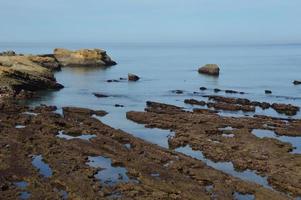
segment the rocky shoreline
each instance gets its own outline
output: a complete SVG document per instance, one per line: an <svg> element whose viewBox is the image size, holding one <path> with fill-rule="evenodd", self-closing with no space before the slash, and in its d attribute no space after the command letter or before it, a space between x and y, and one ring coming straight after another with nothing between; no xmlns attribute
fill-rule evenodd
<svg viewBox="0 0 301 200"><path fill-rule="evenodd" d="M288 199L279 193L262 187L262 186L235 178L209 167L205 163L172 151L157 146L136 138L122 131L114 129L94 118L90 115L98 112L87 109L65 108L63 115L53 113L55 107L40 106L32 109L12 103L2 103L0 117L1 122L0 137L0 156L1 160L0 169L0 194L3 199L17 199L20 192L28 191L32 199L61 199L59 191L64 191L70 199L110 199L114 198L135 199L209 199L213 197L219 199L233 199L234 193L254 195L258 199ZM112 167L120 167L126 169L127 179L120 177L120 183L112 184L98 182L96 174L102 169L90 167L87 163L91 157L102 156L111 159ZM52 172L46 178L31 164L35 155L42 155L43 161L48 165ZM96 136L89 140L75 139L67 140L58 137L60 130L70 135L79 134ZM21 181L25 182L29 185L24 189L19 188L14 184ZM101 111L102 115L106 113Z"/></svg>
<svg viewBox="0 0 301 200"><path fill-rule="evenodd" d="M173 131L175 135L168 138L169 149L147 142L119 129L115 129L101 122L101 117L107 115L107 111L73 107L62 107L62 114L58 114L56 106L43 105L31 108L16 102L20 99L29 99L35 96L35 92L41 90L58 90L64 87L54 79L54 72L64 67L109 67L117 64L102 49L85 49L74 51L63 49L55 49L53 54L41 55L21 55L12 51L0 53L0 199L153 199L242 199L246 198L263 200L268 199L290 199L301 196L301 154L294 152L301 150L292 143L281 141L281 137L294 138L301 137L301 119L269 117L255 114L256 108L272 109L289 117L296 115L301 108L290 104L281 104L252 101L248 99L209 95L201 95L209 101L192 98L183 101L195 108L191 111L172 105L148 101L144 112L130 111L126 114L127 119L146 126L146 128L157 128ZM266 184L247 179L242 179L215 166L221 163L230 163L235 173L242 173L249 170L256 176L266 180ZM219 115L218 110L251 112L255 115L251 117L227 117ZM220 70L217 65L207 65L198 72L218 76ZM133 74L128 74L128 80L136 82L141 78ZM259 137L256 131L275 134L270 137ZM109 94L93 93L96 98L109 98ZM226 89L224 93L239 94L245 93ZM180 90L174 90L171 92L180 96L184 92ZM118 82L127 79L121 78L117 80L109 80L106 82ZM193 154L184 153L188 148ZM116 108L124 105L115 104ZM201 87L202 92L208 88Z"/></svg>
<svg viewBox="0 0 301 200"><path fill-rule="evenodd" d="M48 90L46 89L57 90L62 89L63 85L59 84L54 77L53 72L62 68L60 67L107 67L116 65L116 62L111 59L104 50L98 49L83 49L75 51L64 49L54 49L54 53L45 55L31 55L17 54L13 51L9 51L0 53L0 100L4 98L26 98L33 96L33 92L40 90Z"/></svg>

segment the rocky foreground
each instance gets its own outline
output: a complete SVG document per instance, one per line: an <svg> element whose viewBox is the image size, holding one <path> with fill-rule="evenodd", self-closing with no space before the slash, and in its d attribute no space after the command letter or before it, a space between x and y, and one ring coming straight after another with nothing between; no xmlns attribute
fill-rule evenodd
<svg viewBox="0 0 301 200"><path fill-rule="evenodd" d="M292 136L292 140L301 134L301 120L287 120L274 118L265 116L245 117L238 118L232 117L223 117L211 110L203 109L196 109L192 112L186 111L179 107L149 101L145 112L127 112L127 118L138 123L144 124L148 127L166 129L171 130L175 132L175 136L169 139L169 145L173 148L188 146L195 150L201 151L208 158L216 162L232 162L234 166L237 170L254 170L263 176L266 176L270 185L275 189L294 196L301 196L301 154L296 154L292 151L296 148L289 143L278 140L276 136L272 138L265 137L261 138L256 136L253 131L271 132L279 136L282 135Z"/></svg>
<svg viewBox="0 0 301 200"><path fill-rule="evenodd" d="M256 199L288 199L287 196L253 183L241 180L209 167L203 162L173 151L165 149L136 138L125 132L111 128L97 120L92 115L102 116L107 114L103 111L95 111L77 108L63 108L63 115L52 112L57 108L43 106L32 109L12 103L0 103L0 110L0 195L2 199L17 199L24 193L30 195L30 199L153 199L233 199L235 194L245 194L254 195ZM165 127L172 126L177 132L176 138L170 142L175 146L193 141L196 148L203 143L200 137L217 137L218 133L202 133L198 135L192 134L196 126L204 124L209 117L218 118L217 116L190 113L186 113L178 109L163 108L161 113L157 113L156 107L151 106L151 112L143 113L127 114L131 118L137 116L136 120L145 123L152 121L152 126ZM283 177L285 186L292 186L285 189L299 195L298 186L295 182L296 178L290 176L293 172L298 173L298 167L293 166L297 168L286 171L287 177ZM291 147L287 145L281 145L272 141L264 142L275 150L275 156L285 155ZM107 175L101 176L103 165L97 165L97 159L109 161L106 168L111 168ZM225 148L231 155L233 144L229 144L211 150L214 155ZM183 126L185 121L192 126L187 133L181 131L182 136L175 125ZM33 165L38 157L47 166L39 170ZM280 169L279 173L293 164L288 155L286 155L287 160ZM154 122L155 118L160 118L162 124ZM240 153L240 145L236 144L236 151ZM20 182L27 183L22 187L17 187ZM171 112L175 115L175 119L168 116ZM78 136L92 136L83 139ZM246 154L245 159L253 160ZM256 144L254 137L250 142ZM213 146L206 141L208 147ZM69 137L62 137L63 133ZM265 159L270 160L266 158L257 158L260 160ZM277 172L273 178L277 179ZM188 128L184 125L182 130ZM172 120L166 124L166 120ZM178 118L185 115L185 118ZM117 177L114 183L114 177Z"/></svg>

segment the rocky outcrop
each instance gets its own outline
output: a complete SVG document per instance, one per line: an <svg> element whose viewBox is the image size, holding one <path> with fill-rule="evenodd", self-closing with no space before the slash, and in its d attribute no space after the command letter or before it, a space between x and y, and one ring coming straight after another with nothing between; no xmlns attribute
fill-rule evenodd
<svg viewBox="0 0 301 200"><path fill-rule="evenodd" d="M199 68L198 71L199 73L204 74L215 76L218 76L220 71L220 69L218 65L214 64L207 64L204 66Z"/></svg>
<svg viewBox="0 0 301 200"><path fill-rule="evenodd" d="M58 71L62 68L61 67L58 61L51 55L39 55L37 56L32 55L28 56L29 60L31 60L31 61L40 65L52 71Z"/></svg>
<svg viewBox="0 0 301 200"><path fill-rule="evenodd" d="M131 81L137 81L141 78L140 77L134 74L129 73L128 76L128 80Z"/></svg>
<svg viewBox="0 0 301 200"><path fill-rule="evenodd" d="M0 56L0 87L5 87L13 90L18 92L24 90L33 91L43 89L59 89L63 87L63 86L57 83L55 78L51 71L31 61L28 57L24 56Z"/></svg>
<svg viewBox="0 0 301 200"><path fill-rule="evenodd" d="M111 59L107 54L106 51L99 49L84 49L73 51L65 49L58 48L54 50L54 56L57 61L63 66L76 67L86 66L97 67L105 67L109 66L116 65L116 62Z"/></svg>

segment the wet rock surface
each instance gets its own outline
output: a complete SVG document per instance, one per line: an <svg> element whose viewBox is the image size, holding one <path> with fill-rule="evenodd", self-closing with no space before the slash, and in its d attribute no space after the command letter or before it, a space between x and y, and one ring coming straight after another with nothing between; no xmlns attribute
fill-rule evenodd
<svg viewBox="0 0 301 200"><path fill-rule="evenodd" d="M186 111L178 107L154 102L148 102L145 112L127 112L127 118L140 124L144 124L148 127L165 129L175 131L175 136L169 139L169 145L173 148L183 147L189 145L192 149L200 151L210 160L222 162L232 162L234 166L237 170L255 170L260 174L267 177L270 184L274 189L289 194L296 196L301 196L301 167L300 169L301 158L301 154L292 154L293 148L292 144L280 141L275 138L259 138L252 134L252 129L262 129L273 130L278 135L296 136L301 135L301 120L286 120L264 116L246 117L235 118L233 117L224 117L204 109L198 109L192 112ZM233 130L224 130L220 128L231 127Z"/></svg>
<svg viewBox="0 0 301 200"><path fill-rule="evenodd" d="M217 199L233 199L233 193L254 195L256 199L287 199L288 197L281 195L277 192L264 188L259 185L238 179L207 166L205 163L179 153L159 147L136 138L125 132L111 128L90 115L96 111L78 108L64 108L63 116L53 112L55 107L42 106L33 108L5 102L1 104L0 109L0 196L4 199L18 199L21 191L33 199L59 199L63 198L78 199L136 199L209 199L213 196ZM173 130L182 125L188 120L195 123L201 119L195 114L182 111L179 107L149 102L149 113L136 113L139 120L143 116L147 122L151 114L154 119L164 115L171 123L163 124L167 121L161 119L163 125L167 127L173 124ZM96 135L89 141L78 139L64 140L56 136L61 129L70 132L75 129L78 133ZM47 178L41 175L32 162L33 155L40 155L52 172ZM134 181L118 181L118 175L113 184L103 181L101 174L111 168L123 170L119 180L136 180ZM109 165L101 165L94 167L87 165L91 158L105 158L105 161L109 159ZM26 181L26 187L18 187L15 182ZM172 123L173 119L168 116L171 111L177 121L178 125ZM26 126L21 130L15 128L16 123ZM24 113L40 113L36 115L22 114ZM283 151L287 151L288 146L284 145ZM177 141L179 136L177 132L176 138L171 140ZM196 123L189 130L195 130ZM196 116L187 118L187 114ZM200 138L196 138L195 143L197 144ZM277 170L274 177L277 181ZM279 156L281 152L274 152ZM207 115L208 118L216 115ZM185 118L178 119L179 115ZM293 187L298 186L297 181ZM171 142L174 146L177 142ZM282 177L285 181L288 177ZM130 148L125 147L130 144ZM280 166L280 170L284 167Z"/></svg>
<svg viewBox="0 0 301 200"><path fill-rule="evenodd" d="M295 106L290 104L283 104L275 103L271 104L267 102L264 102L252 101L248 99L242 98L225 97L221 96L211 95L205 95L202 97L207 97L209 101L210 100L216 102L212 104L212 107L214 107L218 109L227 110L241 110L250 112L254 112L255 111L255 107L259 107L263 109L273 108L276 112L290 116L293 116L297 114L300 110L299 106Z"/></svg>

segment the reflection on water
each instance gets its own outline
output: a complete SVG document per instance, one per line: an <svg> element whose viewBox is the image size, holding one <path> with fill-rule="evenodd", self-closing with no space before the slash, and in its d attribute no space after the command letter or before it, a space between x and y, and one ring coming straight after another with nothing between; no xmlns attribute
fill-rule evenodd
<svg viewBox="0 0 301 200"><path fill-rule="evenodd" d="M46 164L43 160L43 159L42 155L35 155L37 156L33 156L33 158L32 162L33 166L37 168L38 169L40 174L47 178L52 176L52 171L48 164Z"/></svg>
<svg viewBox="0 0 301 200"><path fill-rule="evenodd" d="M64 133L64 131L59 131L59 135L58 133L57 137L68 140L76 139L80 139L89 141L91 139L96 137L96 135L83 134L83 135L76 136L72 136Z"/></svg>
<svg viewBox="0 0 301 200"><path fill-rule="evenodd" d="M277 135L274 131L261 129L253 129L251 133L260 138L273 138L283 142L291 143L294 148L294 151L293 149L292 153L297 154L301 154L301 138L300 136L296 137L290 136L281 136Z"/></svg>
<svg viewBox="0 0 301 200"><path fill-rule="evenodd" d="M22 190L20 193L19 198L23 200L29 199L31 195L29 192L25 191L27 188L29 184L25 181L19 181L21 182L16 182L14 183L18 188Z"/></svg>
<svg viewBox="0 0 301 200"><path fill-rule="evenodd" d="M106 184L112 186L118 184L116 183L128 182L131 180L130 179L127 175L127 170L123 167L116 167L112 166L112 162L110 158L106 158L101 156L96 156L98 157L89 157L88 160L89 160L87 164L92 167L97 168L101 168L95 176L95 178L96 178L102 182L100 183Z"/></svg>
<svg viewBox="0 0 301 200"><path fill-rule="evenodd" d="M255 196L251 194L243 194L236 192L234 194L234 199L237 200L254 200L255 198Z"/></svg>
<svg viewBox="0 0 301 200"><path fill-rule="evenodd" d="M205 158L205 157L201 151L194 150L189 146L184 146L186 147L181 147L176 149L175 151L182 153L198 160L200 160L204 162L209 166L213 167L215 169L220 170L235 177L239 178L243 180L254 182L266 188L272 189L272 188L269 184L266 177L263 177L258 175L253 171L249 170L241 171L236 171L233 166L232 162L214 162L209 159Z"/></svg>

